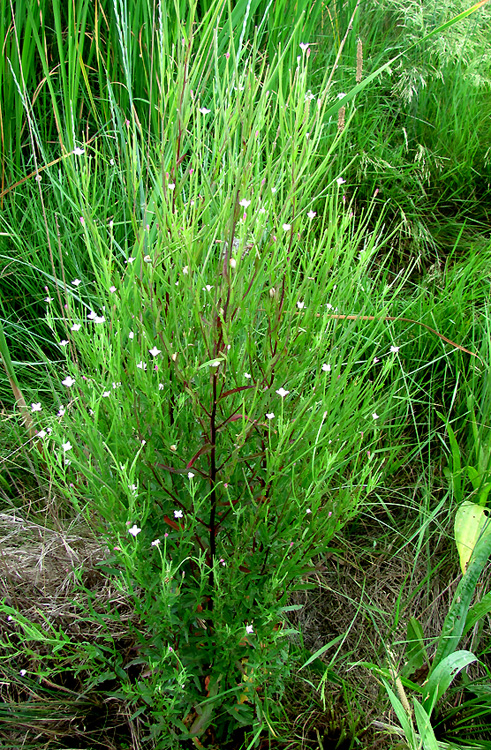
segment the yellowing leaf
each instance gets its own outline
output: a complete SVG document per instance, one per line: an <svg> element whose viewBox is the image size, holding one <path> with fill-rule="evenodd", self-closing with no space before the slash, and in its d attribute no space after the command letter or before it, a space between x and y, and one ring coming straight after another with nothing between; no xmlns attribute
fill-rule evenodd
<svg viewBox="0 0 491 750"><path fill-rule="evenodd" d="M456 544L459 555L462 572L465 574L467 566L475 546L478 540L483 533L488 534L491 530L491 524L489 524L489 511L488 509L469 501L464 501L459 507L456 514L454 528L454 532Z"/></svg>

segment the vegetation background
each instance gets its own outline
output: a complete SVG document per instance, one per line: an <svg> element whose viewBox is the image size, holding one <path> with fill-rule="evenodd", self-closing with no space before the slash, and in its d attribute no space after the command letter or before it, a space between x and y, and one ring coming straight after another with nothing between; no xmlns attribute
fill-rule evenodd
<svg viewBox="0 0 491 750"><path fill-rule="evenodd" d="M161 2L149 0L0 1L0 342L1 464L0 739L4 748L439 748L491 748L488 562L491 546L486 509L490 481L490 359L491 5L411 0L288 2L277 0Z"/></svg>

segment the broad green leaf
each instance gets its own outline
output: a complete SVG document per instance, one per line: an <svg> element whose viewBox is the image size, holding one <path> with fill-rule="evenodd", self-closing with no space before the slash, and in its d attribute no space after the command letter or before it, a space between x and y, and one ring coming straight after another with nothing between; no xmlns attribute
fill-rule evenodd
<svg viewBox="0 0 491 750"><path fill-rule="evenodd" d="M482 599L481 601L476 603L469 610L465 622L463 635L467 634L474 626L477 622L491 612L491 592L488 592Z"/></svg>
<svg viewBox="0 0 491 750"><path fill-rule="evenodd" d="M424 687L423 702L423 707L429 717L437 702L446 691L458 673L464 668L473 662L477 661L477 657L469 651L462 650L451 654L442 660L432 672Z"/></svg>
<svg viewBox="0 0 491 750"><path fill-rule="evenodd" d="M477 542L483 533L489 533L491 526L488 522L489 511L481 506L466 500L459 507L456 514L454 528L455 539L459 556L462 573L465 574L471 556Z"/></svg>
<svg viewBox="0 0 491 750"><path fill-rule="evenodd" d="M424 643L424 636L421 624L419 622L416 618L411 617L407 626L407 637L406 658L409 665L410 663L411 672L421 667L424 663L428 661L426 649Z"/></svg>
<svg viewBox="0 0 491 750"><path fill-rule="evenodd" d="M413 697L414 709L414 713L422 746L426 750L439 750L439 746L432 727L429 716L419 702Z"/></svg>

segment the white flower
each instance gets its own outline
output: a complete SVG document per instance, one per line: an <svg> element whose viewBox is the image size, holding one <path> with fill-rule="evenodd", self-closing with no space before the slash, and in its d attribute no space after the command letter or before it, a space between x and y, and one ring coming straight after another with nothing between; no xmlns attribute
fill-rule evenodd
<svg viewBox="0 0 491 750"><path fill-rule="evenodd" d="M250 374L246 372L245 374L244 372L244 377L247 379L251 379L251 374Z"/></svg>
<svg viewBox="0 0 491 750"><path fill-rule="evenodd" d="M133 339L135 334L133 333L135 332L130 331L128 337L130 338L128 339Z"/></svg>
<svg viewBox="0 0 491 750"><path fill-rule="evenodd" d="M126 261L127 264L130 264L134 262L135 260L135 258L133 257L129 257Z"/></svg>
<svg viewBox="0 0 491 750"><path fill-rule="evenodd" d="M62 448L63 452L66 452L72 449L72 446L70 442L68 440L66 443L62 443Z"/></svg>
<svg viewBox="0 0 491 750"><path fill-rule="evenodd" d="M74 279L71 283L73 283L71 284L77 287L81 284L81 280L77 278L78 279Z"/></svg>
<svg viewBox="0 0 491 750"><path fill-rule="evenodd" d="M97 317L97 314L93 311L91 311L88 315L88 319L93 320Z"/></svg>
<svg viewBox="0 0 491 750"><path fill-rule="evenodd" d="M71 376L67 376L61 383L67 387L71 387L75 382L75 378L74 380Z"/></svg>
<svg viewBox="0 0 491 750"><path fill-rule="evenodd" d="M220 360L214 360L214 361L210 363L210 367L218 367L220 364L221 363Z"/></svg>
<svg viewBox="0 0 491 750"><path fill-rule="evenodd" d="M316 211L315 213L312 209L311 211L309 211L307 215L309 219L313 219L316 215Z"/></svg>
<svg viewBox="0 0 491 750"><path fill-rule="evenodd" d="M111 394L111 392L109 391L105 391L102 393L102 397L106 398L110 396Z"/></svg>
<svg viewBox="0 0 491 750"><path fill-rule="evenodd" d="M231 258L230 261L230 266L231 268L235 268L236 266L236 260L235 258Z"/></svg>
<svg viewBox="0 0 491 750"><path fill-rule="evenodd" d="M275 296L276 292L275 288L273 286L269 291L269 295L272 299Z"/></svg>
<svg viewBox="0 0 491 750"><path fill-rule="evenodd" d="M394 354L399 352L399 348L400 347L392 345L390 349L391 353L395 353Z"/></svg>
<svg viewBox="0 0 491 750"><path fill-rule="evenodd" d="M379 419L379 416L375 411L372 415L373 419L375 420Z"/></svg>
<svg viewBox="0 0 491 750"><path fill-rule="evenodd" d="M105 322L105 317L101 316L96 316L93 320L95 324L100 324Z"/></svg>
<svg viewBox="0 0 491 750"><path fill-rule="evenodd" d="M338 93L337 97L339 100L343 99L346 95L347 94L343 92L339 92L341 93Z"/></svg>
<svg viewBox="0 0 491 750"><path fill-rule="evenodd" d="M206 285L206 287L202 288L203 291L207 291L209 292L214 287L210 285Z"/></svg>
<svg viewBox="0 0 491 750"><path fill-rule="evenodd" d="M187 475L190 480L195 476L193 472L189 471L191 472L188 472L188 475Z"/></svg>
<svg viewBox="0 0 491 750"><path fill-rule="evenodd" d="M42 431L37 432L37 437L42 438L46 437L47 436L47 432L44 430L40 430Z"/></svg>
<svg viewBox="0 0 491 750"><path fill-rule="evenodd" d="M306 510L306 514L311 514L312 512L310 508L307 508Z"/></svg>
<svg viewBox="0 0 491 750"><path fill-rule="evenodd" d="M273 419L275 416L275 414L271 412L272 413L266 413L266 418L269 420Z"/></svg>
<svg viewBox="0 0 491 750"><path fill-rule="evenodd" d="M253 626L251 625L246 625L246 633L248 634L252 634L254 631Z"/></svg>
<svg viewBox="0 0 491 750"><path fill-rule="evenodd" d="M331 365L329 364L323 364L321 369L325 372L330 372L331 370Z"/></svg>
<svg viewBox="0 0 491 750"><path fill-rule="evenodd" d="M305 302L303 301L299 301L297 302L297 306L299 309L303 309L305 305Z"/></svg>
<svg viewBox="0 0 491 750"><path fill-rule="evenodd" d="M309 45L309 43L300 43L299 45L302 51L303 52L304 52L308 49Z"/></svg>
<svg viewBox="0 0 491 750"><path fill-rule="evenodd" d="M110 292L112 293L116 292L117 289L116 288L113 284L109 289Z"/></svg>
<svg viewBox="0 0 491 750"><path fill-rule="evenodd" d="M144 370L148 369L147 368L147 364L142 361L141 361L137 364L137 368Z"/></svg>
<svg viewBox="0 0 491 750"><path fill-rule="evenodd" d="M150 255L145 255L143 259L145 263L151 263L152 260Z"/></svg>
<svg viewBox="0 0 491 750"><path fill-rule="evenodd" d="M290 391L286 390L282 387L275 392L282 398L289 394Z"/></svg>
<svg viewBox="0 0 491 750"><path fill-rule="evenodd" d="M65 409L63 406L60 406L58 411L57 416L61 417L64 416L66 410Z"/></svg>
<svg viewBox="0 0 491 750"><path fill-rule="evenodd" d="M114 166L115 162L115 161L112 157L109 162L111 166Z"/></svg>
<svg viewBox="0 0 491 750"><path fill-rule="evenodd" d="M135 524L130 528L128 529L128 533L132 534L135 538L141 531L141 528L140 528Z"/></svg>
<svg viewBox="0 0 491 750"><path fill-rule="evenodd" d="M159 540L158 538L151 542L151 546L156 546L160 545L160 538Z"/></svg>
<svg viewBox="0 0 491 750"><path fill-rule="evenodd" d="M184 517L183 516L183 511L179 509L174 511L174 516L176 519Z"/></svg>
<svg viewBox="0 0 491 750"><path fill-rule="evenodd" d="M64 339L59 342L59 345L63 347L67 346L69 342L67 342L69 341Z"/></svg>
<svg viewBox="0 0 491 750"><path fill-rule="evenodd" d="M189 271L189 270L188 266L184 266L182 270L183 275L187 275Z"/></svg>
<svg viewBox="0 0 491 750"><path fill-rule="evenodd" d="M260 214L264 214L266 213L266 209L263 207L260 208L258 213Z"/></svg>
<svg viewBox="0 0 491 750"><path fill-rule="evenodd" d="M175 188L175 183L169 183L168 186L167 186L169 190L173 191Z"/></svg>
<svg viewBox="0 0 491 750"><path fill-rule="evenodd" d="M55 299L48 296L44 301L48 303L52 302Z"/></svg>
<svg viewBox="0 0 491 750"><path fill-rule="evenodd" d="M177 451L177 445L173 444L171 445L170 446L170 450L174 452Z"/></svg>
<svg viewBox="0 0 491 750"><path fill-rule="evenodd" d="M34 412L39 412L42 410L41 403L32 403L31 406L31 411Z"/></svg>
<svg viewBox="0 0 491 750"><path fill-rule="evenodd" d="M25 676L27 674L27 670L23 669L21 669L19 673L21 677L22 676Z"/></svg>
<svg viewBox="0 0 491 750"><path fill-rule="evenodd" d="M158 385L158 389L160 390L164 390L164 385L163 383L159 383Z"/></svg>
<svg viewBox="0 0 491 750"><path fill-rule="evenodd" d="M283 230L286 232L290 230L291 229L291 225L286 223L282 225Z"/></svg>
<svg viewBox="0 0 491 750"><path fill-rule="evenodd" d="M131 492L134 494L137 492L138 488L136 484L133 484L128 486Z"/></svg>
<svg viewBox="0 0 491 750"><path fill-rule="evenodd" d="M373 363L375 364L379 362L380 361L379 358L375 357L374 356Z"/></svg>
<svg viewBox="0 0 491 750"><path fill-rule="evenodd" d="M76 323L72 325L71 330L74 331L79 331L81 327L81 324Z"/></svg>
<svg viewBox="0 0 491 750"><path fill-rule="evenodd" d="M84 149L82 149L78 147L76 147L73 151L72 153L77 156L80 156L84 154Z"/></svg>
<svg viewBox="0 0 491 750"><path fill-rule="evenodd" d="M112 382L112 388L115 389L121 386L122 385L121 381L117 381L119 382Z"/></svg>
<svg viewBox="0 0 491 750"><path fill-rule="evenodd" d="M239 203L239 205L245 208L247 208L251 203L251 201L246 199L242 199Z"/></svg>
<svg viewBox="0 0 491 750"><path fill-rule="evenodd" d="M339 177L336 179L336 181L339 187L340 186L346 182L345 178Z"/></svg>
<svg viewBox="0 0 491 750"><path fill-rule="evenodd" d="M160 351L155 345L153 348L149 350L149 353L154 357L161 353L161 349Z"/></svg>
<svg viewBox="0 0 491 750"><path fill-rule="evenodd" d="M211 112L211 110L207 109L204 107L203 107L199 109L199 112L204 115L205 115Z"/></svg>

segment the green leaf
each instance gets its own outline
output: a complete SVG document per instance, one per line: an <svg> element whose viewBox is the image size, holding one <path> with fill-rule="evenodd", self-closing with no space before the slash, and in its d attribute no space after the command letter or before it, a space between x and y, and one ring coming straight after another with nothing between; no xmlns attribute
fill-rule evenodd
<svg viewBox="0 0 491 750"><path fill-rule="evenodd" d="M465 574L467 566L478 539L484 534L488 534L491 530L491 526L489 523L489 511L481 506L469 501L466 501L459 506L455 517L454 532L462 573Z"/></svg>
<svg viewBox="0 0 491 750"><path fill-rule="evenodd" d="M434 731L430 722L430 718L427 713L418 701L413 697L414 713L422 745L425 750L439 750L439 746L435 736Z"/></svg>
<svg viewBox="0 0 491 750"><path fill-rule="evenodd" d="M424 643L424 636L422 626L416 618L411 617L407 626L407 637L406 658L411 667L411 672L421 667L423 663L428 662L427 652Z"/></svg>
<svg viewBox="0 0 491 750"><path fill-rule="evenodd" d="M446 691L458 673L464 668L477 660L476 656L470 652L465 650L461 650L451 654L441 661L432 672L424 687L423 706L429 717L437 702Z"/></svg>

